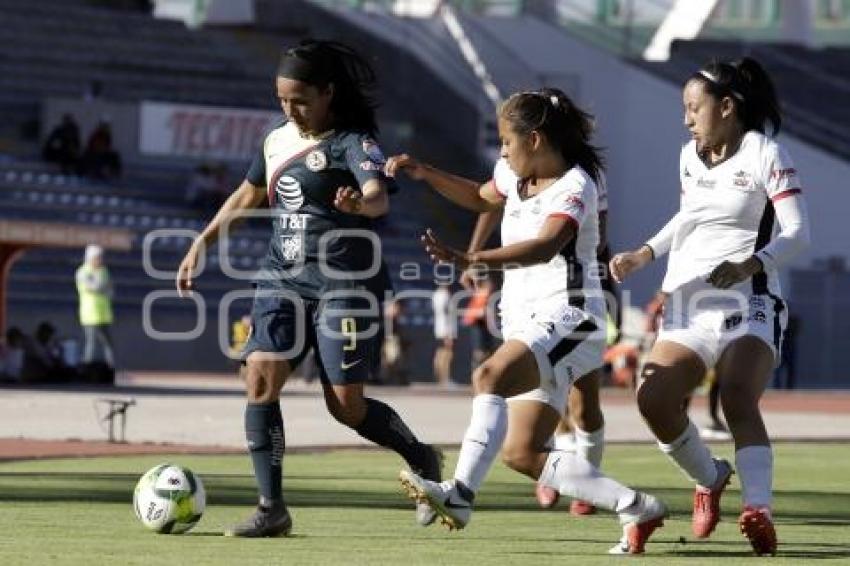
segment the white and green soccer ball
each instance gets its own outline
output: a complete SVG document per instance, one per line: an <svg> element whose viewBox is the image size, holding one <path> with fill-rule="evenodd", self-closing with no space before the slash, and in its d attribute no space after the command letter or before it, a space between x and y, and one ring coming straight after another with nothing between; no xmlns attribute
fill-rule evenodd
<svg viewBox="0 0 850 566"><path fill-rule="evenodd" d="M165 463L156 466L147 471L139 480L134 491L134 510L137 517L145 527L158 533L175 534L186 532L199 522L205 509L205 491L201 479L186 468L176 465Z"/></svg>

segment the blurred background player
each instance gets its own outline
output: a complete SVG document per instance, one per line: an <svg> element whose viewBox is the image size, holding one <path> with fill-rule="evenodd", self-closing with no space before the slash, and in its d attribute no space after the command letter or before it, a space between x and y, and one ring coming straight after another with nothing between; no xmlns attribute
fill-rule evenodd
<svg viewBox="0 0 850 566"><path fill-rule="evenodd" d="M262 272L258 277L252 315L252 332L243 350L247 398L245 430L260 494L256 513L225 531L228 536L263 537L289 534L293 524L282 493L282 463L285 441L279 397L284 383L311 347L316 350L326 404L333 417L372 442L395 450L416 471L440 481L441 456L436 449L420 442L394 410L382 402L364 396L363 389L370 370L374 349L381 347L375 331L383 318L378 306L390 284L379 252L363 237L346 238L343 229L371 230L373 218L388 213L388 183L383 173L384 158L374 137L377 130L372 93L376 76L367 61L349 47L336 42L308 40L284 53L276 75L276 91L286 118L267 135L241 186L231 195L186 254L178 270L177 287L180 292L190 291L199 256L240 211L257 208L267 201L273 211L274 233ZM426 525L435 516L427 506L419 506L417 519ZM320 255L320 239L333 234ZM368 273L356 277L347 273Z"/></svg>
<svg viewBox="0 0 850 566"><path fill-rule="evenodd" d="M451 283L439 280L432 294L431 301L433 313L433 328L436 345L433 361L433 371L436 382L443 387L450 387L453 383L451 375L457 331L457 320L451 294Z"/></svg>
<svg viewBox="0 0 850 566"><path fill-rule="evenodd" d="M656 498L630 489L605 476L581 455L546 448L563 411L569 387L583 388L601 368L604 343L604 306L597 277L589 277L599 241L596 180L602 167L601 158L590 142L592 119L556 88L512 95L498 110L502 160L497 161L492 182L482 185L444 172L404 154L390 159L386 169L391 176L401 171L424 181L453 202L476 212L503 210L501 230L503 247L468 254L445 245L429 230L422 239L433 260L452 263L465 271L470 265L505 270L501 309L505 341L475 372L471 420L462 444L453 479L439 484L403 470L400 479L412 497L429 502L451 528L462 528L469 522L475 496L500 449L507 466L563 493L619 513L625 535L611 553L641 553L651 532L662 524L667 509Z"/></svg>
<svg viewBox="0 0 850 566"><path fill-rule="evenodd" d="M781 125L779 105L772 81L758 62L746 57L740 61L708 63L689 78L683 90L684 124L694 138L681 151L680 170L682 192L680 212L657 234L637 250L616 255L611 262L612 273L619 281L669 250L670 256L662 290L667 294L661 331L645 366L637 396L639 408L663 450L696 484L692 529L697 538L709 537L720 518L720 498L733 472L728 461L713 458L683 408L685 399L702 381L708 369L715 366L724 413L736 446L735 462L741 481L744 508L738 524L757 554L776 554L777 542L771 511L773 455L758 403L779 359L787 309L779 287L778 268L809 244L809 222L797 172L784 149L764 132L769 122L775 136ZM780 228L773 236L775 222Z"/></svg>

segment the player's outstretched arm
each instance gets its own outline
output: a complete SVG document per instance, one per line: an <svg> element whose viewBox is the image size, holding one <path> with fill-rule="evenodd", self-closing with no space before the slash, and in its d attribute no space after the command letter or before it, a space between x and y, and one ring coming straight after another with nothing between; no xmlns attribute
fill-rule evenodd
<svg viewBox="0 0 850 566"><path fill-rule="evenodd" d="M474 264L484 265L494 269L513 269L548 262L576 236L576 225L570 219L559 216L551 216L546 222L537 237L510 245L478 252L461 252L443 244L430 230L421 238L426 250L434 261L453 263L462 269Z"/></svg>
<svg viewBox="0 0 850 566"><path fill-rule="evenodd" d="M245 180L227 199L207 226L191 245L178 268L176 279L176 287L181 297L193 289L192 280L198 263L198 259L210 244L214 242L225 224L232 224L240 220L240 211L256 208L261 204L266 196L266 188L256 186Z"/></svg>
<svg viewBox="0 0 850 566"><path fill-rule="evenodd" d="M407 154L401 154L390 157L387 161L385 171L388 176L395 177L402 171L415 180L423 180L443 196L460 206L479 213L498 209L503 207L503 199L486 185L482 185L472 180L452 174L420 161L414 157Z"/></svg>

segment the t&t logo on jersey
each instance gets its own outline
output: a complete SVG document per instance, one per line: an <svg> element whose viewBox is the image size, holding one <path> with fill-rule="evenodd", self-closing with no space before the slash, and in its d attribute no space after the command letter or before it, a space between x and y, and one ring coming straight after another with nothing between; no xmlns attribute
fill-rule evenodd
<svg viewBox="0 0 850 566"><path fill-rule="evenodd" d="M771 179L776 180L780 180L796 176L797 172L795 168L787 168L785 169L776 169L771 172Z"/></svg>
<svg viewBox="0 0 850 566"><path fill-rule="evenodd" d="M304 202L304 198L300 184L297 179L290 176L282 176L275 185L275 190L281 203L286 210L296 210L300 208Z"/></svg>

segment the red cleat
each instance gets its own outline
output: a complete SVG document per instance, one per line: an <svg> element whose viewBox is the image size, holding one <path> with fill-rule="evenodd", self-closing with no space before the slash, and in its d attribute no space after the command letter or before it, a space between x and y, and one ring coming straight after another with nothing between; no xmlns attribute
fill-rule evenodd
<svg viewBox="0 0 850 566"><path fill-rule="evenodd" d="M541 508L545 509L549 509L555 506L559 499L560 495L558 491L548 486L537 483L535 489L535 494L537 501Z"/></svg>
<svg viewBox="0 0 850 566"><path fill-rule="evenodd" d="M646 543L656 529L663 526L663 521L667 514L667 510L663 503L652 496L644 494L639 494L640 509L637 514L620 513L620 520L624 523L623 536L617 545L609 549L608 553L613 555L632 554L640 554L644 553Z"/></svg>
<svg viewBox="0 0 850 566"><path fill-rule="evenodd" d="M570 514L576 516L582 516L591 515L596 513L596 507L590 503L585 501L579 500L572 500L570 507Z"/></svg>
<svg viewBox="0 0 850 566"><path fill-rule="evenodd" d="M778 542L770 514L770 512L767 508L758 509L746 506L739 519L740 532L748 539L756 555L776 555Z"/></svg>
<svg viewBox="0 0 850 566"><path fill-rule="evenodd" d="M734 472L729 462L722 459L715 459L715 464L717 468L718 477L714 485L710 489L698 485L695 491L693 503L692 532L698 538L706 538L713 532L721 517L720 504L722 493L730 481L731 476Z"/></svg>

